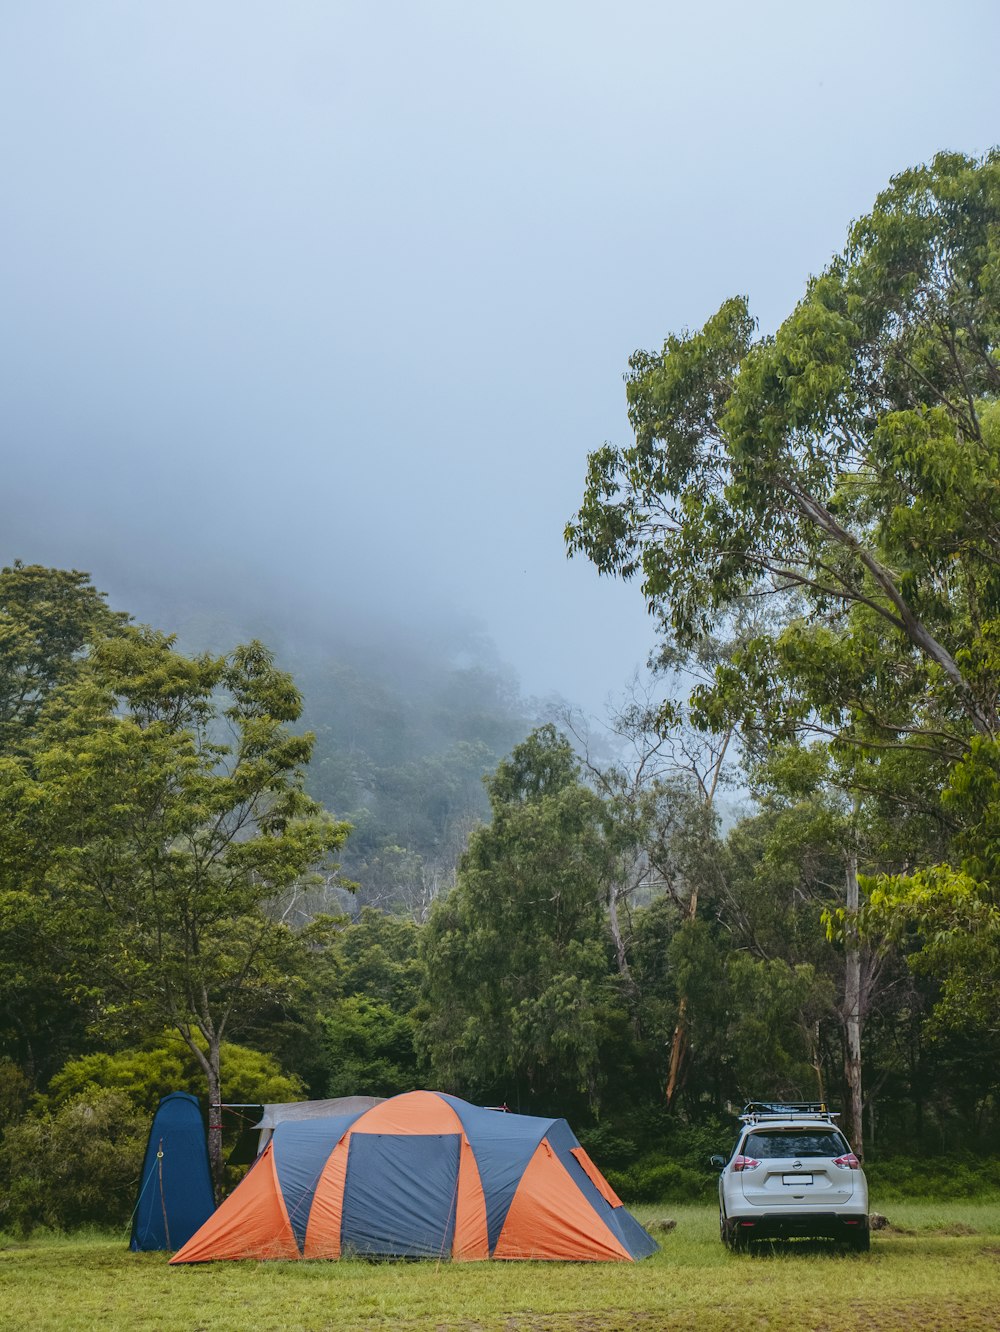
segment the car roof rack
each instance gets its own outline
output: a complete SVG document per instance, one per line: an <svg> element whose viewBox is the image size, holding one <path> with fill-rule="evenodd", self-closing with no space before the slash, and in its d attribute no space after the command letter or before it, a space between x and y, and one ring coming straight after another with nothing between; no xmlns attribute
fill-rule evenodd
<svg viewBox="0 0 1000 1332"><path fill-rule="evenodd" d="M749 1101L739 1117L741 1121L748 1124L767 1120L822 1119L832 1121L838 1117L840 1112L830 1110L825 1102L795 1102L785 1103Z"/></svg>

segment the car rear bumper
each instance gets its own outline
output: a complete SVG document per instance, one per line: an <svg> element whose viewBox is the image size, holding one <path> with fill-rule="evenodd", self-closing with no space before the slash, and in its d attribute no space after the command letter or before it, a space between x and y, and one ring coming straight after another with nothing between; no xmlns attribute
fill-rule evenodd
<svg viewBox="0 0 1000 1332"><path fill-rule="evenodd" d="M801 1212L755 1209L754 1216L740 1215L728 1218L734 1231L746 1239L755 1239L803 1237L845 1239L868 1229L868 1215L862 1212L825 1212L819 1211Z"/></svg>

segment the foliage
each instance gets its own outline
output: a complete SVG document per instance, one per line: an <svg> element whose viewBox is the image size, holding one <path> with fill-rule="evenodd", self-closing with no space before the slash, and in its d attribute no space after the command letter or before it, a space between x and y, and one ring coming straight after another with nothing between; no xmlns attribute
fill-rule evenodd
<svg viewBox="0 0 1000 1332"><path fill-rule="evenodd" d="M700 331L667 338L661 350L633 354L626 383L633 444L603 447L590 455L583 504L565 532L570 550L586 554L602 572L637 579L673 650L690 652L745 614L748 603L771 603L775 612L693 689L690 716L716 736L735 726L757 755L773 750L757 790L792 792L812 758L802 740L822 736L823 786L848 798L852 817L832 817L827 835L811 819L820 809L803 788L770 832L790 831L822 853L841 834L840 865L868 870L866 883L893 884L859 940L854 910L823 903L841 925L836 942L845 949L844 1028L856 1070L864 1004L875 996L887 941L912 949L916 976L941 983L926 1032L987 1030L983 1019L995 1001L996 956L981 922L995 904L1000 797L1000 685L997 479L1000 475L1000 153L977 160L949 153L894 178L774 335L760 337L743 298L728 300ZM936 863L953 885L946 903L939 878L932 927L925 921L926 875ZM759 934L751 945L766 957L773 947ZM774 746L785 746L785 772L774 764ZM782 913L772 911L768 931L782 928ZM808 821L795 830L791 809Z"/></svg>
<svg viewBox="0 0 1000 1332"><path fill-rule="evenodd" d="M422 1034L435 1074L447 1084L476 1094L491 1093L516 1104L522 1091L544 1103L583 1092L595 1101L603 1075L601 1054L624 1035L623 1018L609 966L609 942L604 911L610 874L604 809L598 796L581 783L579 766L567 740L548 725L535 732L502 763L487 784L494 821L472 835L453 892L435 905L423 939L430 1013Z"/></svg>
<svg viewBox="0 0 1000 1332"><path fill-rule="evenodd" d="M307 780L309 793L351 823L354 832L343 853L344 874L358 884L357 902L424 919L433 899L453 883L454 870L470 830L489 816L482 779L526 732L525 709L514 682L476 639L464 634L456 641L435 639L436 660L426 659L410 645L393 644L392 652L359 652L346 649L335 659L292 650L292 657L305 699L304 719L317 736Z"/></svg>
<svg viewBox="0 0 1000 1332"><path fill-rule="evenodd" d="M976 1033L982 1053L1000 1053L995 1032L995 1017L1000 1001L1000 914L993 885L977 881L963 871L941 864L906 875L878 876L870 881L869 901L862 917L862 928L869 934L879 929L891 933L907 951L910 965L917 974L934 977L939 983L928 1028L932 1037L957 1032ZM831 916L828 928L835 932L839 922Z"/></svg>
<svg viewBox="0 0 1000 1332"><path fill-rule="evenodd" d="M716 1188L715 1175L704 1168L700 1171L683 1166L660 1155L642 1159L624 1170L611 1169L606 1172L608 1181L619 1196L635 1202L692 1202L710 1199Z"/></svg>
<svg viewBox="0 0 1000 1332"><path fill-rule="evenodd" d="M360 1094L389 1095L415 1088L420 1082L416 1047L417 1015L425 971L418 953L420 928L410 919L392 916L366 905L355 920L317 920L305 933L311 949L311 973L317 1009L314 1042L315 1068L312 1079L317 1095L332 1096Z"/></svg>
<svg viewBox="0 0 1000 1332"><path fill-rule="evenodd" d="M733 1130L713 1115L697 1121L683 1119L667 1111L665 1105L652 1106L647 1102L639 1102L616 1115L614 1124L603 1122L579 1131L580 1141L621 1197L632 1202L650 1201L679 1202L711 1198L716 1188L717 1171L708 1164L712 1153L729 1150Z"/></svg>
<svg viewBox="0 0 1000 1332"><path fill-rule="evenodd" d="M792 964L782 958L762 959L728 949L704 920L687 923L674 937L668 948L669 963L678 989L689 996L690 1008L689 1040L692 1048L693 1067L689 1075L688 1100L709 1092L713 1106L763 1097L816 1099L814 1034L817 1023L832 1011L832 983L809 963Z"/></svg>
<svg viewBox="0 0 1000 1332"><path fill-rule="evenodd" d="M129 616L109 610L103 594L94 589L87 574L16 563L0 571L0 791L6 785L19 798L18 764L31 747L36 727L45 705L86 671L89 654L105 639L124 633ZM52 953L53 925L44 899L34 891L32 877L45 850L40 844L33 855L12 855L0 846L0 1039L17 1054L31 1080L45 1077L71 1049L79 1047L85 1039L80 1009L68 1002ZM23 813L29 820L38 816L30 805Z"/></svg>
<svg viewBox="0 0 1000 1332"><path fill-rule="evenodd" d="M64 963L85 990L105 990L115 1004L106 1016L126 1020L130 1010L155 1013L177 1024L183 1036L200 1026L206 1041L219 1040L231 1014L251 1007L264 976L268 947L285 946L287 933L267 908L347 834L301 792L300 769L309 756L309 738L289 736L282 724L298 715L295 690L257 643L237 650L230 660L182 658L160 635L144 633L104 643L96 650L93 670L41 719L31 761L8 773L4 795L10 817L3 844L10 858L30 859L44 840L47 861L35 870L72 948L64 950ZM212 729L224 722L236 734L235 746L214 739ZM230 698L221 710L214 699L220 687Z"/></svg>
<svg viewBox="0 0 1000 1332"><path fill-rule="evenodd" d="M132 1209L149 1127L147 1117L138 1113L131 1098L123 1091L92 1089L64 1102L57 1110L39 1109L6 1131L0 1150L0 1224L26 1234L37 1226L66 1229L89 1223L125 1226Z"/></svg>
<svg viewBox="0 0 1000 1332"><path fill-rule="evenodd" d="M822 725L843 741L885 745L925 736L937 752L960 757L971 734L995 735L1000 661L992 647L998 590L993 552L1000 530L993 496L1000 455L994 399L1000 379L993 353L999 322L1000 157L993 153L981 162L942 153L931 165L900 174L853 229L847 249L817 278L775 336L757 339L743 300L728 301L698 334L668 338L661 352L634 354L627 385L635 444L621 450L607 446L591 455L584 504L566 533L571 549L585 552L603 571L641 577L646 599L682 642L690 642L749 596L785 596L794 589L800 609L781 634L751 640L700 696L705 722L730 708L775 726Z"/></svg>
<svg viewBox="0 0 1000 1332"><path fill-rule="evenodd" d="M0 570L0 755L21 752L48 698L78 674L84 658L99 641L123 632L129 616L108 609L104 595L93 588L88 575L79 571L65 571L17 562Z"/></svg>
<svg viewBox="0 0 1000 1332"><path fill-rule="evenodd" d="M817 1087L811 1036L821 1016L828 1014L832 1003L832 988L826 978L818 978L811 964L790 965L779 958L767 961L737 955L729 959L727 972L731 1009L736 1019L730 1023L728 1043L735 1085L742 1100L758 1096L803 1096L811 1092L817 1096L822 1089Z"/></svg>
<svg viewBox="0 0 1000 1332"><path fill-rule="evenodd" d="M60 983L108 1035L173 1025L205 1072L210 1103L220 1101L220 1046L229 1029L290 991L297 941L285 923L309 871L345 840L348 827L334 822L302 789L312 741L287 729L300 714L301 701L293 683L258 642L239 647L228 657L184 657L169 638L149 630L123 630L92 645L85 666L40 705L25 753L0 761L0 871L21 906L21 932L44 916L45 941L60 966ZM218 1142L213 1136L213 1161L219 1170Z"/></svg>
<svg viewBox="0 0 1000 1332"><path fill-rule="evenodd" d="M951 1200L994 1199L1000 1191L1000 1157L965 1154L959 1151L949 1150L932 1156L924 1154L877 1158L865 1161L865 1171L876 1207L900 1199L925 1199L930 1197Z"/></svg>
<svg viewBox="0 0 1000 1332"><path fill-rule="evenodd" d="M333 973L329 982L336 994L342 997L361 996L380 1001L400 1012L410 1012L418 1004L424 973L419 954L419 929L412 920L392 916L367 906L360 913L357 919L335 932L326 960Z"/></svg>
<svg viewBox="0 0 1000 1332"><path fill-rule="evenodd" d="M413 1019L376 1000L353 995L335 1002L323 1019L323 1048L327 1070L326 1091L328 1096L366 1095L389 1096L416 1089L422 1084L415 1045L416 1025Z"/></svg>
<svg viewBox="0 0 1000 1332"><path fill-rule="evenodd" d="M154 1111L161 1097L171 1091L186 1091L196 1095L203 1094L203 1071L190 1050L178 1036L167 1033L162 1042L137 1051L89 1054L69 1060L49 1083L43 1103L51 1110L57 1110L70 1101L97 1090L119 1092L128 1097L134 1107L148 1116ZM298 1078L284 1073L272 1056L233 1043L223 1042L220 1051L221 1076L227 1098L237 1104L273 1103L302 1099L304 1090Z"/></svg>

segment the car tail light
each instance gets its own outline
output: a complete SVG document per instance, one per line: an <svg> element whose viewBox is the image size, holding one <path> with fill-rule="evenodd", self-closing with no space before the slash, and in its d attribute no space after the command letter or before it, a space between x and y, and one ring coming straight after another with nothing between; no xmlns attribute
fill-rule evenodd
<svg viewBox="0 0 1000 1332"><path fill-rule="evenodd" d="M853 1152L849 1152L833 1160L833 1164L841 1168L860 1169L860 1164L859 1160Z"/></svg>
<svg viewBox="0 0 1000 1332"><path fill-rule="evenodd" d="M760 1164L760 1160L741 1155L739 1155L734 1160L732 1164L733 1171L738 1173L746 1170L755 1168Z"/></svg>

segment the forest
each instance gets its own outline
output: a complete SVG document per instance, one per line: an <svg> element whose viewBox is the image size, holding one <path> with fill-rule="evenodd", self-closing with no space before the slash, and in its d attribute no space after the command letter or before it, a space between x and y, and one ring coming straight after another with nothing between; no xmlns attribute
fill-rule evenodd
<svg viewBox="0 0 1000 1332"><path fill-rule="evenodd" d="M128 1222L151 1112L166 1091L193 1090L208 1105L439 1088L481 1103L567 1117L625 1199L709 1198L714 1182L706 1157L732 1138L733 1113L749 1097L829 1100L872 1176L944 1160L954 1189L1000 1183L996 1140L1000 1062L1000 158L946 154L894 178L775 333L761 332L742 296L727 300L705 324L631 356L625 377L631 442L597 447L581 465L583 498L565 530L566 550L644 601L650 612L650 667L600 727L571 710L532 703L488 653L408 661L262 642L251 632L221 652L178 624L144 625L104 596L87 572L13 561L0 572L0 1230ZM233 1182L224 1157L240 1123L231 1115L209 1139L218 1189Z"/></svg>

